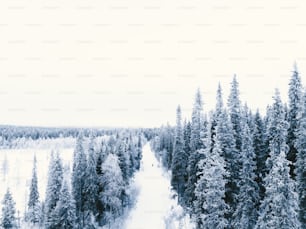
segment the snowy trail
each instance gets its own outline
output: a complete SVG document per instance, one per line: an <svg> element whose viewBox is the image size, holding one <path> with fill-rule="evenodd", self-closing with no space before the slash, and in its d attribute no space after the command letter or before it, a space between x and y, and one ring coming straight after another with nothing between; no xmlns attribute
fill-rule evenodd
<svg viewBox="0 0 306 229"><path fill-rule="evenodd" d="M150 148L149 142L143 147L143 156L141 168L135 177L135 184L140 190L135 208L131 212L126 223L126 229L143 229L186 228L192 228L190 224L184 219L181 220L181 226L178 228L178 222L175 218L182 215L182 208L176 205L176 200L171 198L172 193L171 190L169 177L163 171Z"/></svg>

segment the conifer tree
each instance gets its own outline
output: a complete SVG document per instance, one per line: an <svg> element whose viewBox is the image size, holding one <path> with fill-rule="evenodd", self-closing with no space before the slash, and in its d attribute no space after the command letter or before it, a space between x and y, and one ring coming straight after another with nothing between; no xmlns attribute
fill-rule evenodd
<svg viewBox="0 0 306 229"><path fill-rule="evenodd" d="M231 84L231 88L230 95L228 99L228 105L230 117L230 121L231 120L234 132L233 131L234 135L236 147L236 148L239 152L241 148L241 122L240 124L241 116L241 104L239 96L239 90L238 85L239 85L235 74L233 80Z"/></svg>
<svg viewBox="0 0 306 229"><path fill-rule="evenodd" d="M279 153L280 154L275 154L271 171L269 173L264 180L266 190L265 197L261 204L260 208L259 217L255 229L264 229L268 228L275 229L283 228L298 229L300 228L300 223L298 219L298 196L295 190L295 183L291 178L289 174L289 162L286 158L284 150Z"/></svg>
<svg viewBox="0 0 306 229"><path fill-rule="evenodd" d="M228 207L225 201L225 189L226 179L227 173L225 167L225 162L221 154L223 154L222 149L222 143L220 142L220 138L218 138L219 132L217 132L214 138L215 142L214 147L212 151L209 149L211 144L210 141L211 141L210 137L206 139L206 143L208 147L202 151L205 155L203 159L199 162L199 170L198 174L200 178L199 179L196 185L195 194L195 199L194 203L196 216L197 228L217 228L219 229L226 228L228 224L228 220L226 218L226 214ZM208 132L210 131L208 128Z"/></svg>
<svg viewBox="0 0 306 229"><path fill-rule="evenodd" d="M39 223L41 219L41 212L39 200L38 183L37 177L37 173L36 162L37 164L36 158L36 154L34 157L33 166L31 183L30 188L30 192L28 204L28 210L26 218L27 221L34 224Z"/></svg>
<svg viewBox="0 0 306 229"><path fill-rule="evenodd" d="M297 137L296 134L298 130L298 115L300 108L302 97L302 87L300 75L298 71L296 63L295 62L294 67L293 74L290 80L289 87L289 102L288 119L289 125L287 139L287 143L289 147L288 156L287 155L288 160L292 162L290 166L290 173L293 178L295 177L294 171L296 160L297 149L295 147L295 142Z"/></svg>
<svg viewBox="0 0 306 229"><path fill-rule="evenodd" d="M16 228L17 224L15 213L16 213L15 207L15 203L12 196L8 188L7 191L2 202L2 209L1 222L1 226L5 229Z"/></svg>
<svg viewBox="0 0 306 229"><path fill-rule="evenodd" d="M296 174L297 188L299 196L299 208L300 206L299 214L299 218L303 229L306 228L306 90L303 95L301 109L299 115L299 120L298 127L297 138L295 146L297 150L296 170L295 171Z"/></svg>
<svg viewBox="0 0 306 229"><path fill-rule="evenodd" d="M185 189L184 184L186 178L187 170L186 172L187 162L188 158L184 150L184 140L183 131L181 123L181 109L178 105L177 112L176 129L175 133L175 137L173 154L172 167L171 172L172 170L171 184L173 188L177 191L178 195L178 200L180 204L182 201L182 197L184 194Z"/></svg>
<svg viewBox="0 0 306 229"><path fill-rule="evenodd" d="M247 123L247 116L245 113L242 123L242 135L241 155L242 167L239 174L240 175L240 179L238 183L239 189L239 193L237 198L238 204L234 214L233 215L233 222L232 224L233 228L238 228L253 229L256 223L257 219L257 207L259 203L259 188L257 182L255 181L256 177L255 170L256 172L256 166L255 155L253 146L252 135L250 131L249 127Z"/></svg>
<svg viewBox="0 0 306 229"><path fill-rule="evenodd" d="M54 210L59 199L59 196L61 188L63 177L63 168L61 160L58 153L54 154L52 151L50 162L49 165L48 178L46 194L45 205L45 226L47 229L51 228L50 229L54 228Z"/></svg>
<svg viewBox="0 0 306 229"><path fill-rule="evenodd" d="M77 140L76 147L74 151L73 165L72 178L72 192L74 199L76 203L76 213L79 227L84 227L85 223L85 204L87 195L86 190L86 184L87 175L86 177L87 159L86 154L83 145L83 135L84 134L80 133Z"/></svg>
<svg viewBox="0 0 306 229"><path fill-rule="evenodd" d="M59 228L72 229L76 228L76 213L75 204L72 196L69 190L67 181L64 178L60 193L58 202L57 203L53 216L54 216L54 223L55 227L53 228Z"/></svg>

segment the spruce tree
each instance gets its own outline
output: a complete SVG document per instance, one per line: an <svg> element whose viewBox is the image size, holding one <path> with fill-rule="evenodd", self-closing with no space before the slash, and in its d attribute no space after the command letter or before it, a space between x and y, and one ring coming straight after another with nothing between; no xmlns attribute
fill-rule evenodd
<svg viewBox="0 0 306 229"><path fill-rule="evenodd" d="M40 222L41 216L41 212L39 200L38 183L37 177L37 173L36 162L37 164L36 158L36 154L34 157L33 164L32 177L31 181L29 198L28 203L28 211L26 216L26 220L31 223L36 224Z"/></svg>
<svg viewBox="0 0 306 229"><path fill-rule="evenodd" d="M251 132L247 123L247 116L245 113L242 123L242 135L241 155L242 167L240 171L240 179L238 183L239 189L239 193L237 197L238 203L237 207L233 216L233 222L232 224L233 228L238 228L253 229L256 223L257 219L257 207L259 203L259 189L258 185L256 181L256 176L255 172L256 170L256 166L255 155L253 145L252 136Z"/></svg>
<svg viewBox="0 0 306 229"><path fill-rule="evenodd" d="M45 226L47 229L51 229L55 227L54 216L54 210L59 199L59 196L61 188L63 177L63 168L61 160L58 153L54 154L52 151L50 162L49 165L48 178L46 194L45 205Z"/></svg>
<svg viewBox="0 0 306 229"><path fill-rule="evenodd" d="M287 143L289 147L288 156L287 155L288 160L292 162L290 166L290 173L293 178L295 177L294 171L296 160L297 149L295 147L295 142L297 137L296 134L298 130L298 115L302 98L302 87L300 75L297 69L297 65L295 63L294 67L293 74L290 80L289 87L289 102L288 119L289 125L287 139Z"/></svg>
<svg viewBox="0 0 306 229"><path fill-rule="evenodd" d="M113 154L109 154L104 162L102 166L103 170L103 174L101 178L101 182L103 187L103 191L100 197L105 208L104 217L104 223L109 223L111 222L122 213L122 198L124 183L121 170L119 166L119 160L117 156Z"/></svg>
<svg viewBox="0 0 306 229"><path fill-rule="evenodd" d="M96 169L96 155L94 147L94 136L92 135L91 134L90 139L88 152L87 159L86 175L85 186L85 192L86 194L84 210L86 211L86 218L91 218L91 215L96 215L97 211L96 206L96 201L98 197L98 177Z"/></svg>
<svg viewBox="0 0 306 229"><path fill-rule="evenodd" d="M266 166L268 171L272 168L272 164L274 159L274 155L277 155L281 153L279 152L288 152L288 147L286 143L288 124L288 123L285 119L285 114L284 107L281 101L280 94L278 89L275 90L275 95L273 96L274 102L270 111L271 112L269 121L268 126L267 135L268 133L269 146L270 152L269 157L267 160Z"/></svg>
<svg viewBox="0 0 306 229"><path fill-rule="evenodd" d="M85 223L85 204L87 196L86 189L86 185L85 183L87 178L86 173L87 163L87 159L85 151L83 145L83 141L84 141L82 132L80 133L77 140L76 147L74 151L73 165L72 178L72 192L74 199L76 203L76 213L79 227L84 227Z"/></svg>
<svg viewBox="0 0 306 229"><path fill-rule="evenodd" d="M295 190L295 183L291 178L289 172L289 162L286 158L285 152L283 150L278 154L273 154L274 156L273 165L271 170L264 180L265 182L265 188L266 190L265 197L261 204L260 208L259 217L255 229L267 229L265 228L274 229L285 228L296 229L300 229L300 223L298 219L298 196Z"/></svg>
<svg viewBox="0 0 306 229"><path fill-rule="evenodd" d="M306 90L303 95L301 109L299 115L299 121L298 125L297 138L295 146L297 150L297 156L295 173L296 173L297 188L299 196L299 208L300 206L299 214L299 218L303 229L306 228Z"/></svg>
<svg viewBox="0 0 306 229"><path fill-rule="evenodd" d="M15 207L15 203L12 196L8 188L7 191L2 202L2 209L1 222L1 226L5 229L16 228L17 226L17 222L15 214L16 212Z"/></svg>
<svg viewBox="0 0 306 229"><path fill-rule="evenodd" d="M58 201L53 215L54 217L54 223L55 227L53 228L59 228L72 229L76 228L76 214L75 203L71 194L68 187L69 187L67 182L64 178L63 183L60 192Z"/></svg>
<svg viewBox="0 0 306 229"><path fill-rule="evenodd" d="M203 132L203 128L207 128L205 126L201 126L202 123L204 125L202 111L203 113L203 104L201 94L199 88L196 93L195 98L192 114L191 125L190 148L191 152L188 159L188 165L187 169L188 177L187 186L185 195L185 199L186 205L192 209L195 198L194 192L198 177L197 175L198 169L198 164L202 156L198 151L204 147L203 143L203 139L201 139L201 129Z"/></svg>
<svg viewBox="0 0 306 229"><path fill-rule="evenodd" d="M230 121L231 120L234 132L235 144L236 144L236 148L239 152L241 149L241 122L240 124L241 116L241 104L239 96L240 95L239 90L239 85L237 79L235 74L233 80L231 84L231 89L230 94L228 100L228 105L230 117Z"/></svg>
<svg viewBox="0 0 306 229"><path fill-rule="evenodd" d="M263 199L264 195L264 191L263 178L265 177L266 165L266 161L269 155L269 149L268 145L265 141L265 132L264 123L262 119L258 110L257 111L254 118L253 141L253 146L256 157L256 180L258 184L259 188L259 191L260 199Z"/></svg>
<svg viewBox="0 0 306 229"><path fill-rule="evenodd" d="M187 162L188 158L184 150L184 139L182 126L181 121L181 109L178 105L177 112L176 128L175 135L174 148L173 152L172 167L171 172L172 170L171 183L172 187L177 191L178 195L178 202L182 204L182 196L184 195L185 187L184 188L187 171L186 169L187 167Z"/></svg>
<svg viewBox="0 0 306 229"><path fill-rule="evenodd" d="M199 170L198 174L200 178L199 179L196 185L195 194L195 201L194 201L197 226L198 229L205 228L216 228L221 229L226 228L228 224L228 220L226 218L226 214L228 207L225 201L225 191L226 179L227 173L225 167L225 162L222 156L223 152L222 147L222 143L220 138L218 138L219 132L217 132L214 138L215 145L212 151L210 150L211 140L209 136L206 140L207 147L206 150L201 150L205 155L203 159L199 162ZM208 132L210 131L208 128Z"/></svg>

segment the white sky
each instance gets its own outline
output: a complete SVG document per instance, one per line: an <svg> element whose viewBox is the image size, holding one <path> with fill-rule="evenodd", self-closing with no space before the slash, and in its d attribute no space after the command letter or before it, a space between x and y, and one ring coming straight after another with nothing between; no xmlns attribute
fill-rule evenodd
<svg viewBox="0 0 306 229"><path fill-rule="evenodd" d="M306 0L241 1L161 0L62 0L1 0L0 8L0 124L58 126L141 126L145 127L158 126L168 121L173 124L175 120L175 110L178 103L183 107L183 115L189 117L196 88L200 86L207 111L214 106L217 84L221 80L226 98L234 72L236 73L240 84L241 96L253 108L265 109L266 105L272 101L271 97L275 87L279 87L284 99L287 99L287 87L294 61L296 60L304 82L306 82Z"/></svg>

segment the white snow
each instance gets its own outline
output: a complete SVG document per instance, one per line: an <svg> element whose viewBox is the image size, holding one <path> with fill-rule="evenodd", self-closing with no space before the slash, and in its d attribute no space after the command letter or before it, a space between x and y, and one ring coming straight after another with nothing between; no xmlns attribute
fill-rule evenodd
<svg viewBox="0 0 306 229"><path fill-rule="evenodd" d="M139 188L139 194L135 208L131 210L130 214L127 218L126 225L126 229L185 229L194 228L190 222L189 217L185 216L182 208L176 204L177 200L172 198L174 194L171 190L169 174L164 172L159 163L155 157L153 152L151 150L148 142L143 149L143 157L140 171L135 176L134 185Z"/></svg>

